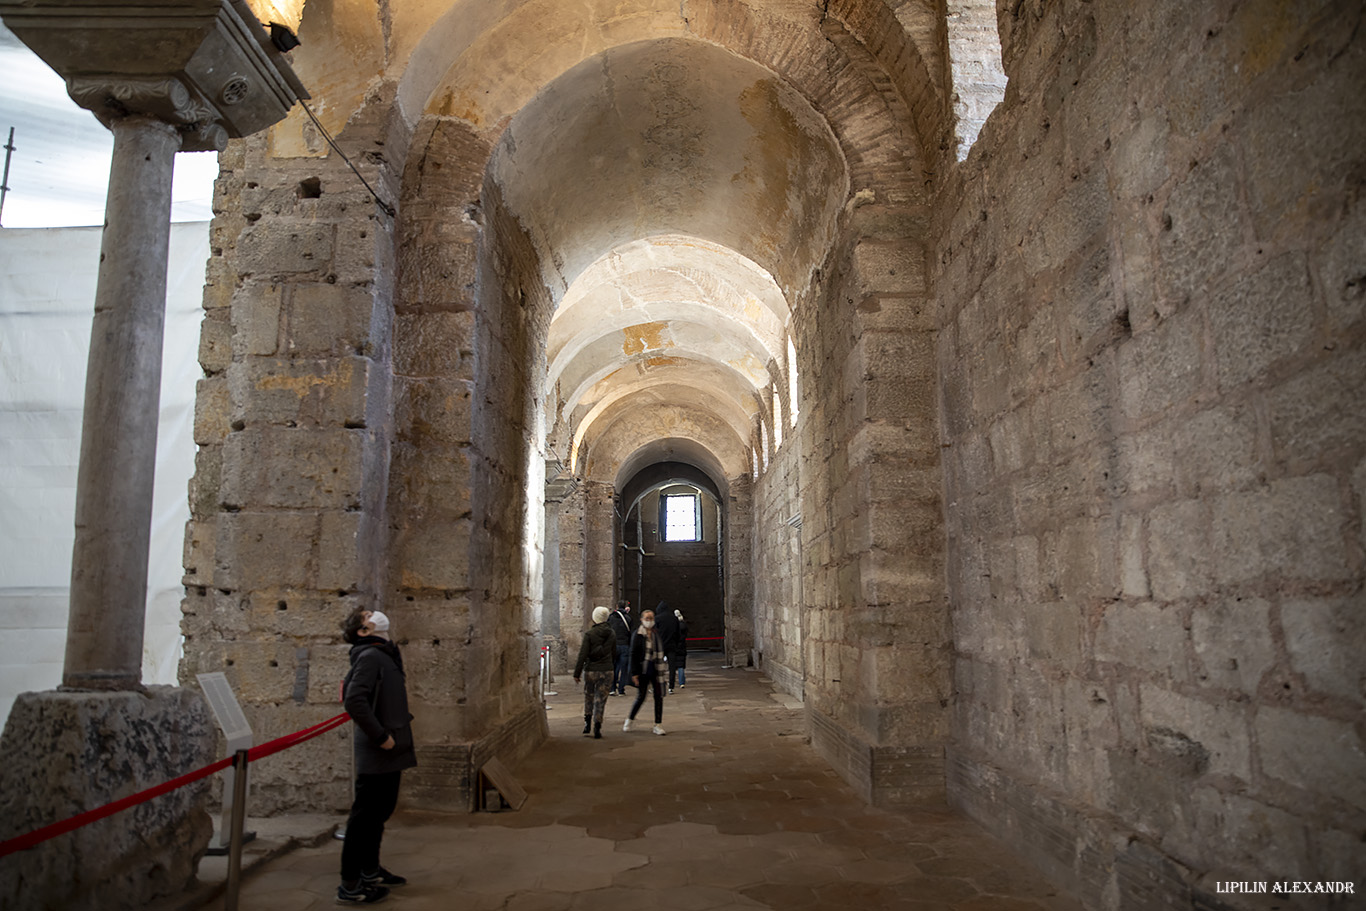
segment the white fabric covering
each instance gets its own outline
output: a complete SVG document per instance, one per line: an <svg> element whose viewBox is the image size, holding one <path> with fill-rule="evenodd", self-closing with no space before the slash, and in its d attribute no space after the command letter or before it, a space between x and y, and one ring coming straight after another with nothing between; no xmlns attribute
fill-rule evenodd
<svg viewBox="0 0 1366 911"><path fill-rule="evenodd" d="M0 631L8 646L0 656L0 717L5 717L19 692L52 689L60 684L64 652L84 385L102 228L0 229ZM196 384L202 374L198 359L201 306L209 237L207 221L172 225L143 670L144 683L174 683L181 649L180 618L184 529L189 516L187 486L194 464L193 419Z"/></svg>

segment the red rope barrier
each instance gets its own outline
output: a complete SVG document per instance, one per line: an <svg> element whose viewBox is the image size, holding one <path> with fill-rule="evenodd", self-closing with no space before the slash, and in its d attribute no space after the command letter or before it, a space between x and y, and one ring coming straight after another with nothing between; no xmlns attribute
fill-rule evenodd
<svg viewBox="0 0 1366 911"><path fill-rule="evenodd" d="M31 848L45 841L102 819L143 802L165 794L226 768L233 763L233 757L226 757L199 769L153 787L67 819L10 839L0 843L0 857ZM248 752L248 763L266 757L330 731L349 720L348 713L343 713L316 725L251 748Z"/></svg>

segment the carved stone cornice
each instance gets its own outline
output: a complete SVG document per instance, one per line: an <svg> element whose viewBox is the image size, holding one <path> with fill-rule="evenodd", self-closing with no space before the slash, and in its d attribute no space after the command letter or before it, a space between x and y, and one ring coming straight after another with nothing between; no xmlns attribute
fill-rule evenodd
<svg viewBox="0 0 1366 911"><path fill-rule="evenodd" d="M169 77L131 77L119 75L71 77L67 81L68 94L79 106L90 111L106 126L111 126L113 121L132 115L144 115L154 117L174 126L184 135L182 151L223 151L230 136L219 122L219 114L214 107L206 103L177 79Z"/></svg>
<svg viewBox="0 0 1366 911"><path fill-rule="evenodd" d="M242 137L264 129L284 118L295 101L309 96L244 0L0 0L0 15L12 32L67 81L69 95L106 124L129 114L154 116L182 130L185 151L219 149L227 137Z"/></svg>

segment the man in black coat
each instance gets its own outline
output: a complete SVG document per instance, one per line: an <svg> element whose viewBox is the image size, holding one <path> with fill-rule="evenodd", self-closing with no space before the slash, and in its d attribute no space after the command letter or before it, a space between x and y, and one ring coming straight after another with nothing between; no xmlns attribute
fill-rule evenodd
<svg viewBox="0 0 1366 911"><path fill-rule="evenodd" d="M631 616L629 601L620 600L616 610L612 612L609 618L609 624L616 638L616 656L613 679L610 692L619 695L626 695L625 686L629 677L630 645L632 633L636 624Z"/></svg>
<svg viewBox="0 0 1366 911"><path fill-rule="evenodd" d="M354 723L355 789L341 859L341 881L337 896L338 904L368 904L383 901L391 887L404 884L407 880L382 868L379 857L384 827L396 807L402 771L416 765L405 677L399 648L390 640L388 616L379 611L355 610L343 621L343 637L350 645L351 669L343 684L343 702Z"/></svg>

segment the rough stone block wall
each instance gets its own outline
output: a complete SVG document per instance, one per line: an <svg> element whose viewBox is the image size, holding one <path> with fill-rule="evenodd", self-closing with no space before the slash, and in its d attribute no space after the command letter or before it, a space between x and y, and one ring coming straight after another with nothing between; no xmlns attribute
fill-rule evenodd
<svg viewBox="0 0 1366 911"><path fill-rule="evenodd" d="M944 588L938 422L934 391L934 322L926 291L923 238L928 227L925 211L917 207L854 204L819 302L798 310L798 349L803 383L799 433L803 462L800 468L806 694L814 745L871 801L890 804L931 801L943 798L942 750L948 734L949 635ZM907 764L901 751L928 750L931 761Z"/></svg>
<svg viewBox="0 0 1366 911"><path fill-rule="evenodd" d="M183 684L196 688L195 673L225 671L260 742L308 726L337 712L337 686L348 664L338 625L351 608L376 605L383 584L384 494L390 432L389 361L393 278L392 223L338 157L275 158L268 136L235 143L223 154L215 198L200 358L205 374L198 392L195 417L196 471L190 490L192 518L186 531ZM350 757L345 731L297 748L253 773L253 813L332 811L349 803ZM364 161L370 183L394 199L382 151ZM357 133L382 146L374 112L357 117Z"/></svg>
<svg viewBox="0 0 1366 911"><path fill-rule="evenodd" d="M394 340L395 435L390 483L389 597L403 639L419 743L419 766L411 776L410 796L430 806L457 810L472 806L474 772L494 753L511 766L544 736L537 677L540 642L534 636L541 608L541 528L546 519L541 472L528 476L541 433L533 403L541 400L539 382L530 370L544 341L546 309L529 246L505 216L496 190L483 182L491 145L464 126L436 118L419 123L405 169Z"/></svg>
<svg viewBox="0 0 1366 911"><path fill-rule="evenodd" d="M1366 278L1366 210L1360 198L1366 143L1366 47L1360 3L1032 2L1000 7L1009 92L939 199L935 265L955 659L950 797L1097 908L1237 905L1212 885L1227 880L1351 880L1366 868L1366 748L1363 744L1363 482L1366 477L1366 352L1361 289Z"/></svg>
<svg viewBox="0 0 1366 911"><path fill-rule="evenodd" d="M543 417L545 342L553 305L540 277L540 266L531 242L518 221L505 209L498 186L489 178L483 184L481 204L485 222L479 250L473 425L472 506L476 527L470 550L471 637L466 654L466 708L470 735L501 744L502 758L511 766L546 735L537 673L539 644L534 635L541 612L544 503L545 426Z"/></svg>
<svg viewBox="0 0 1366 911"><path fill-rule="evenodd" d="M560 504L557 516L558 525L559 565L558 582L559 596L558 600L560 637L564 644L562 660L553 666L552 672L558 674L570 672L577 657L585 622L586 587L585 576L587 546L585 523L587 499L587 485L579 483ZM616 607L614 602L607 607ZM591 617L591 610L586 616Z"/></svg>
<svg viewBox="0 0 1366 911"><path fill-rule="evenodd" d="M419 743L419 767L409 776L411 794L426 805L459 809L470 801L469 741L476 723L468 717L467 698L472 631L471 550L475 524L472 505L476 324L475 278L480 230L479 194L482 165L490 152L487 143L440 123L419 125L405 173L398 252L399 282L395 303L394 368L395 425L389 484L388 602L398 634L406 640L405 662Z"/></svg>
<svg viewBox="0 0 1366 911"><path fill-rule="evenodd" d="M800 543L801 525L798 436L794 432L774 456L767 471L762 474L755 485L754 570L755 603L762 606L755 619L754 664L781 690L801 699L804 693L802 572Z"/></svg>
<svg viewBox="0 0 1366 911"><path fill-rule="evenodd" d="M584 630L591 621L591 608L600 605L615 609L621 587L618 577L623 562L618 558L619 546L616 515L616 491L611 484L595 481L584 481L585 498L583 598L579 605L566 605L562 620L566 629ZM641 605L631 606L638 619Z"/></svg>
<svg viewBox="0 0 1366 911"><path fill-rule="evenodd" d="M757 605L753 564L754 546L750 531L753 527L754 503L753 482L747 475L727 480L725 522L722 532L724 561L723 594L725 602L726 656L731 665L746 667L753 644Z"/></svg>

